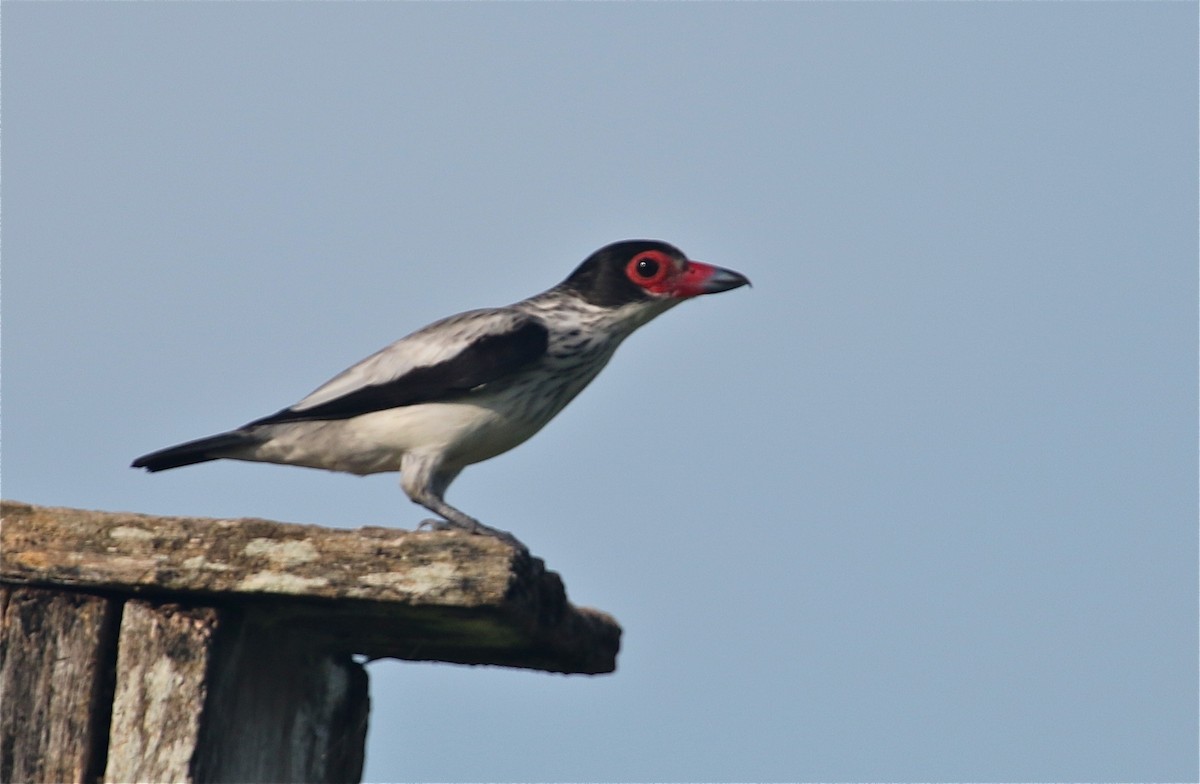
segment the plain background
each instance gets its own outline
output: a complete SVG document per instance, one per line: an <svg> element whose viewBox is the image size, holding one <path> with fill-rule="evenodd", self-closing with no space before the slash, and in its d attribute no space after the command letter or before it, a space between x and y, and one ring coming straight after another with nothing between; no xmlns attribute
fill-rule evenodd
<svg viewBox="0 0 1200 784"><path fill-rule="evenodd" d="M224 463L150 476L127 468L136 455L277 411L366 354L444 314L517 300L555 284L592 250L617 238L656 237L752 277L755 287L685 304L634 336L590 389L530 444L460 476L450 502L520 536L565 577L572 600L615 613L626 630L617 674L594 678L442 665L374 663L367 780L1197 780L1197 7L1195 3L635 4L5 3L3 7L3 495L28 502L117 510L411 527L423 517L387 475L361 479L293 468Z"/></svg>

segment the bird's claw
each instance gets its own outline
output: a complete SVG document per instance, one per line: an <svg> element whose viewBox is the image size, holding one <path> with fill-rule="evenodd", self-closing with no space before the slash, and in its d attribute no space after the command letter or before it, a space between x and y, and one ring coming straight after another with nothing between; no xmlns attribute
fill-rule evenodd
<svg viewBox="0 0 1200 784"><path fill-rule="evenodd" d="M528 548L511 533L491 527L476 521L470 526L463 525L449 520L432 518L423 520L417 527L417 531L426 530L435 531L461 531L471 534L489 536L497 539L523 552L528 552Z"/></svg>
<svg viewBox="0 0 1200 784"><path fill-rule="evenodd" d="M416 528L417 532L426 529L432 531L463 530L449 521L440 519L431 519L422 520Z"/></svg>

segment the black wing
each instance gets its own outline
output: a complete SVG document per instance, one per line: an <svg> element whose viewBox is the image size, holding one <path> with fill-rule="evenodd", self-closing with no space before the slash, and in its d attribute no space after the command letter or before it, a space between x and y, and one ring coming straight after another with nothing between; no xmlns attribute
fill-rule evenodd
<svg viewBox="0 0 1200 784"><path fill-rule="evenodd" d="M466 345L458 352L437 363L412 368L399 377L380 383L366 385L319 404L299 409L291 407L250 423L245 427L300 421L342 419L376 411L428 402L447 400L460 396L479 386L505 377L537 360L545 354L548 343L548 329L539 321L523 320L508 331L482 335Z"/></svg>

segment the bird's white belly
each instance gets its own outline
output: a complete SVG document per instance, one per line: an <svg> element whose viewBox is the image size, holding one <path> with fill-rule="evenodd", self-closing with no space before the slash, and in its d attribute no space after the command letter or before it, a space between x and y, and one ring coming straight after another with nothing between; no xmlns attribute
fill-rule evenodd
<svg viewBox="0 0 1200 784"><path fill-rule="evenodd" d="M541 425L513 420L488 407L466 402L420 404L373 412L344 420L301 422L279 425L269 440L257 448L253 459L359 474L398 471L404 454L411 451L428 452L443 455L442 463L449 466L464 466L494 457L522 443L535 433Z"/></svg>

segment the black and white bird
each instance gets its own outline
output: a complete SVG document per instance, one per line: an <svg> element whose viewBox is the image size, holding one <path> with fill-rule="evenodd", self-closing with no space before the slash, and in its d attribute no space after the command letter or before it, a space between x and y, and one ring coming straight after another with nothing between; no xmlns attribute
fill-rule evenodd
<svg viewBox="0 0 1200 784"><path fill-rule="evenodd" d="M474 310L442 319L397 341L346 370L292 406L231 431L170 447L137 458L132 465L153 472L219 459L228 459L297 465L363 475L399 470L403 490L411 500L442 518L422 524L437 529L458 529L495 536L519 545L511 534L485 525L443 500L448 486L464 468L517 447L548 423L603 369L621 342L639 327L686 299L741 287L750 281L739 273L689 259L675 247L660 241L631 240L613 243L591 254L561 285L506 307Z"/></svg>

